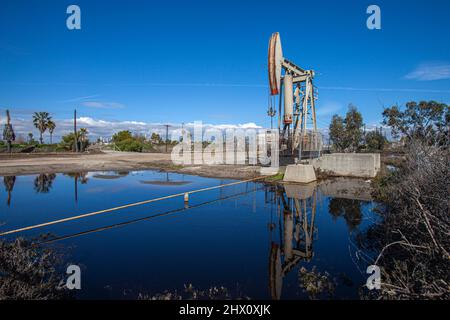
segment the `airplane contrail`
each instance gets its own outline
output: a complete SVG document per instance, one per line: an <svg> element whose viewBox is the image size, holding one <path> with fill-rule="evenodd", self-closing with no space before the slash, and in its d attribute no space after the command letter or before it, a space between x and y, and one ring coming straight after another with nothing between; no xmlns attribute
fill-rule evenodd
<svg viewBox="0 0 450 320"><path fill-rule="evenodd" d="M142 86L165 87L236 87L261 88L268 88L268 85L253 83L179 83L157 82L143 82L141 83L111 83L99 84L106 86ZM378 92L405 92L428 93L450 93L450 90L442 89L433 89L411 88L368 88L360 87L338 86L317 86L318 89L325 90L357 91ZM84 86L88 84L80 83L6 83L12 85L75 85ZM86 97L80 97L83 98L89 98L90 96Z"/></svg>

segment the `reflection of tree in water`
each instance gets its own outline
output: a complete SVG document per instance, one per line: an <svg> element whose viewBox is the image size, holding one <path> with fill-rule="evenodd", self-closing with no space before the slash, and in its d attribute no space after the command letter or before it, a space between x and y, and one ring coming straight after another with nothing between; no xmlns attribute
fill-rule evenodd
<svg viewBox="0 0 450 320"><path fill-rule="evenodd" d="M86 184L87 183L89 179L88 178L88 172L75 172L73 173L64 173L64 175L70 177L74 178L82 184Z"/></svg>
<svg viewBox="0 0 450 320"><path fill-rule="evenodd" d="M308 271L305 267L301 267L298 272L299 285L305 293L307 293L309 299L313 300L318 299L329 299L333 298L335 291L336 284L334 279L331 278L330 274L326 271L322 273L318 271L314 265L311 270Z"/></svg>
<svg viewBox="0 0 450 320"><path fill-rule="evenodd" d="M74 172L70 173L66 173L63 175L71 177L74 179L74 191L75 201L77 204L78 200L78 181L82 184L87 184L88 180L88 172Z"/></svg>
<svg viewBox="0 0 450 320"><path fill-rule="evenodd" d="M11 193L13 190L16 179L16 176L4 176L3 179L4 184L6 192L8 193L7 205L10 206L11 200Z"/></svg>
<svg viewBox="0 0 450 320"><path fill-rule="evenodd" d="M339 217L343 216L349 229L352 230L357 227L361 224L362 216L361 205L363 201L354 199L336 198L332 198L329 203L328 210L335 220Z"/></svg>
<svg viewBox="0 0 450 320"><path fill-rule="evenodd" d="M129 175L129 171L116 171L117 175L124 176L128 176Z"/></svg>
<svg viewBox="0 0 450 320"><path fill-rule="evenodd" d="M39 193L48 193L52 187L53 182L56 177L56 174L40 174L35 178L34 183L34 190Z"/></svg>
<svg viewBox="0 0 450 320"><path fill-rule="evenodd" d="M223 286L213 286L209 288L205 289L200 289L196 288L191 284L185 285L183 290L165 290L164 292L155 294L147 294L139 293L138 298L140 300L231 300L249 300L251 299L240 291L241 290L232 291Z"/></svg>

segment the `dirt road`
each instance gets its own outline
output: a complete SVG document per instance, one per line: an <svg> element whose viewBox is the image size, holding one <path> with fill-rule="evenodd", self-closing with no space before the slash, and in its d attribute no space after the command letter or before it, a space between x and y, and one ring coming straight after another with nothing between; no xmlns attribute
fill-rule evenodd
<svg viewBox="0 0 450 320"><path fill-rule="evenodd" d="M92 171L102 171L158 169L158 170L183 173L210 177L225 178L244 179L254 177L259 175L259 167L255 166L215 165L216 166L198 165L192 165L186 166L174 165L170 158L170 154L162 153L143 153L121 152L104 152L93 154L14 154L11 156L5 154L0 157L0 176L23 175L29 174Z"/></svg>

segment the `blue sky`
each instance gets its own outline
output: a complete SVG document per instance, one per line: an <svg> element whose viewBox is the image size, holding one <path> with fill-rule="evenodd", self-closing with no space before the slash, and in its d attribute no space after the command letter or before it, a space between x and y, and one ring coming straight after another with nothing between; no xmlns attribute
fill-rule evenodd
<svg viewBox="0 0 450 320"><path fill-rule="evenodd" d="M267 52L268 40L272 32L280 32L285 56L299 65L316 71L315 85L320 89L317 110L320 127L327 127L333 113L344 114L350 102L358 106L368 126L380 122L382 108L412 100L438 100L450 104L450 2L445 0L427 1L300 1L191 1L96 1L2 0L0 7L0 111L9 108L15 117L27 118L34 111L50 111L56 119L68 119L76 106L80 116L105 121L137 121L149 123L178 123L199 120L214 124L253 122L264 127L271 125L266 113L268 101L267 76ZM75 3L81 7L81 30L70 31L66 27L66 7ZM381 7L382 30L366 29L366 9L372 3Z"/></svg>

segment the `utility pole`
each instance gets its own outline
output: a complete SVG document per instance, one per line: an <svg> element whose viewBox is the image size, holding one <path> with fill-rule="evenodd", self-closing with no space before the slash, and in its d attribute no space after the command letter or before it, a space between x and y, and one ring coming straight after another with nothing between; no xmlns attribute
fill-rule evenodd
<svg viewBox="0 0 450 320"><path fill-rule="evenodd" d="M76 108L74 111L74 136L75 150L78 154L79 150L78 141L77 131L76 116L77 116L76 113Z"/></svg>
<svg viewBox="0 0 450 320"><path fill-rule="evenodd" d="M165 149L166 154L168 151L168 131L169 125L167 124L165 125L166 129L166 134Z"/></svg>
<svg viewBox="0 0 450 320"><path fill-rule="evenodd" d="M184 127L184 122L182 122L182 129L181 134L182 136L181 141L185 142L184 141L184 132L185 134Z"/></svg>

